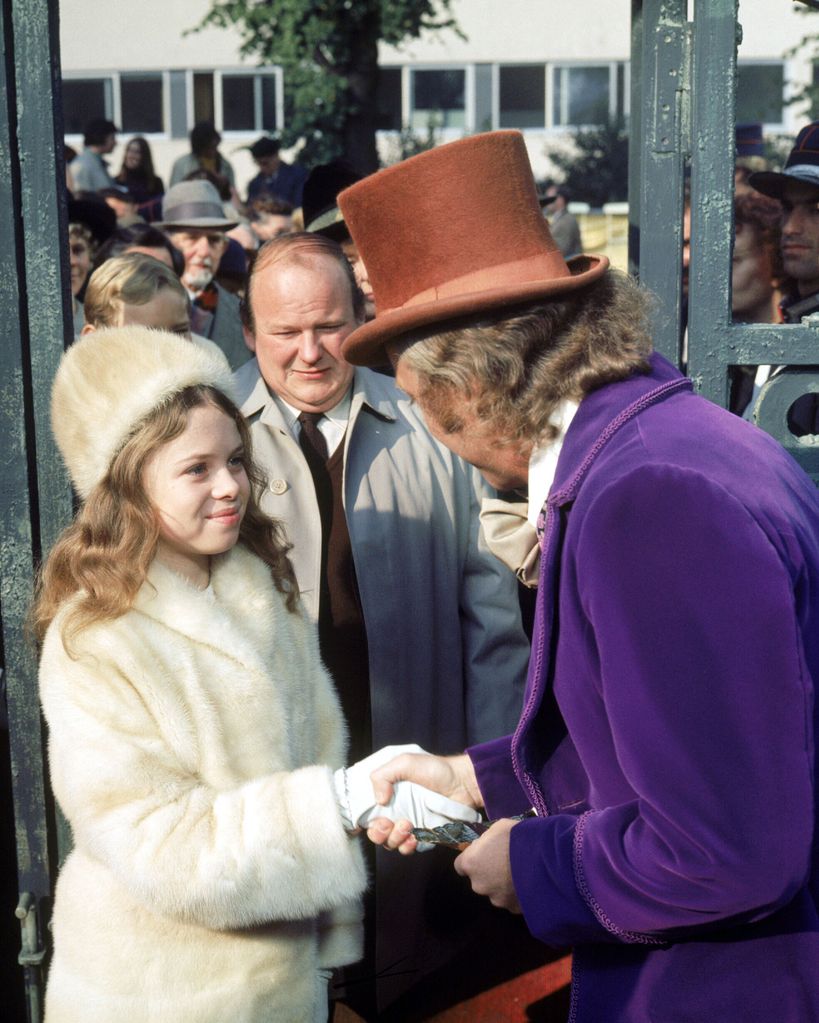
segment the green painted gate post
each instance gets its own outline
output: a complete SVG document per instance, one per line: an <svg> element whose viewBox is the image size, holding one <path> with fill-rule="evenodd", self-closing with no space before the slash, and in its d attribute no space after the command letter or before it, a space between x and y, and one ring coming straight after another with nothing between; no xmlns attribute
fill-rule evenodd
<svg viewBox="0 0 819 1023"><path fill-rule="evenodd" d="M689 372L700 393L723 406L728 400L728 366L733 365L786 365L794 368L772 378L763 390L757 408L756 421L784 446L819 484L819 449L812 435L804 438L793 436L787 424L787 412L792 402L803 394L819 392L819 324L810 316L800 325L731 323L730 287L731 249L733 233L733 192L736 55L742 27L737 25L737 0L708 0L708 4L696 4L693 44L692 184L691 259L689 291Z"/></svg>
<svg viewBox="0 0 819 1023"><path fill-rule="evenodd" d="M681 258L685 157L687 153L688 97L688 26L685 0L644 0L633 8L633 18L639 14L641 32L637 32L633 25L633 40L639 48L638 75L633 79L632 108L639 110L639 122L630 126L630 149L640 148L639 158L630 154L630 205L639 208L639 278L644 285L661 299L655 314L653 332L655 347L673 363L679 363L682 280Z"/></svg>
<svg viewBox="0 0 819 1023"><path fill-rule="evenodd" d="M42 0L5 0L0 7L0 32L3 41L4 77L0 98L0 422L0 616L7 695L19 891L18 915L22 934L20 961L25 973L29 1020L36 1023L42 1018L42 989L46 920L51 895L56 841L44 766L44 737L37 696L36 655L23 630L32 595L35 565L71 515L71 496L48 426L48 405L51 381L66 340L71 334L62 138L57 4Z"/></svg>
<svg viewBox="0 0 819 1023"><path fill-rule="evenodd" d="M686 23L686 0L632 0L632 108L640 118L632 121L630 163L630 206L640 210L631 225L629 259L643 283L659 298L653 329L656 347L673 362L682 366L681 293L682 224L685 163L691 158L691 235L688 303L687 370L700 394L719 404L728 405L729 366L766 364L790 367L765 385L757 406L756 421L784 446L819 484L819 445L815 436L795 437L787 426L789 405L803 394L819 394L819 317L807 317L801 325L733 324L731 316L730 279L733 230L733 175L735 152L736 53L741 34L737 0L698 0L694 6L694 23ZM771 0L771 7L786 6L786 0Z"/></svg>

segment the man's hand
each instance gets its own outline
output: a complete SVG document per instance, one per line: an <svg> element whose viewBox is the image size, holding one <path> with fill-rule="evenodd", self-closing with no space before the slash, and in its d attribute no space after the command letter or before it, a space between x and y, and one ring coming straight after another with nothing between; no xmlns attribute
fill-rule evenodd
<svg viewBox="0 0 819 1023"><path fill-rule="evenodd" d="M454 867L456 872L469 878L473 890L478 894L486 896L494 906L516 913L521 913L512 878L509 848L511 831L517 821L507 819L498 821L454 860Z"/></svg>
<svg viewBox="0 0 819 1023"><path fill-rule="evenodd" d="M424 753L404 753L377 768L370 775L378 803L386 805L392 797L392 786L394 782L402 780L412 781L474 809L481 809L483 803L472 763L466 754L447 757L436 756Z"/></svg>
<svg viewBox="0 0 819 1023"><path fill-rule="evenodd" d="M394 758L371 773L370 777L379 804L388 804L392 796L394 782L405 780L413 781L464 805L479 809L483 804L472 763L466 754L447 757L441 757L423 753L419 754L405 753ZM417 850L417 840L410 833L414 823L407 820L392 821L385 818L379 818L370 822L367 832L368 837L372 842L405 855L413 853Z"/></svg>

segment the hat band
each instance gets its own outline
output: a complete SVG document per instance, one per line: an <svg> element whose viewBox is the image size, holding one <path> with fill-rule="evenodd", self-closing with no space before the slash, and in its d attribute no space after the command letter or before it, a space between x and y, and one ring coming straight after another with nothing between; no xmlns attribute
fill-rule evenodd
<svg viewBox="0 0 819 1023"><path fill-rule="evenodd" d="M819 185L819 166L812 164L807 164L799 163L785 169L782 173L788 177L813 184Z"/></svg>
<svg viewBox="0 0 819 1023"><path fill-rule="evenodd" d="M538 281L545 281L570 277L571 272L558 249L494 266L484 267L434 286L413 295L398 308L408 308L462 295L496 289L508 285L517 285Z"/></svg>
<svg viewBox="0 0 819 1023"><path fill-rule="evenodd" d="M221 207L210 202L186 202L170 208L164 212L163 219L165 223L177 222L182 223L194 219L210 219L227 220Z"/></svg>

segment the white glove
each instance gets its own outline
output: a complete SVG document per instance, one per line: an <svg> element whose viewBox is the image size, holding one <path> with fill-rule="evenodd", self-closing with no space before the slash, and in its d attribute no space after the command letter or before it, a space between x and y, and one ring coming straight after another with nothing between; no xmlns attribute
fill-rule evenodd
<svg viewBox="0 0 819 1023"><path fill-rule="evenodd" d="M351 831L358 827L358 819L377 803L370 774L380 766L403 753L425 754L427 752L416 744L386 746L348 768L342 768L335 771L334 780L337 801L346 829Z"/></svg>
<svg viewBox="0 0 819 1023"><path fill-rule="evenodd" d="M366 827L374 820L380 817L386 817L393 821L408 820L417 828L425 828L429 829L455 821L475 822L482 819L480 813L472 808L442 795L416 783L402 780L393 784L393 797L387 805L375 805L359 817L358 822L359 826Z"/></svg>
<svg viewBox="0 0 819 1023"><path fill-rule="evenodd" d="M387 805L377 804L370 776L375 769L401 753L426 753L420 746L412 745L386 747L349 768L336 771L334 777L338 803L347 828L366 827L376 818L385 817L393 821L405 819L411 821L415 827L432 828L454 820L478 821L482 816L474 809L415 783L403 780L393 783L393 795Z"/></svg>

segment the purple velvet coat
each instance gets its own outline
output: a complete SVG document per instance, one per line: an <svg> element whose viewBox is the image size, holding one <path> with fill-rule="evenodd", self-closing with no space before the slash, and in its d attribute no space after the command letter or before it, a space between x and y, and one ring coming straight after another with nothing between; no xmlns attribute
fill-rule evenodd
<svg viewBox="0 0 819 1023"><path fill-rule="evenodd" d="M523 715L514 736L469 750L490 817L508 816L534 805L540 816L517 824L510 835L514 885L531 932L546 943L574 948L571 1023L680 1023L819 1020L819 873L817 869L814 680L819 679L819 501L815 487L779 445L761 431L691 393L690 383L656 355L651 374L604 387L585 398L568 431L547 505L536 627Z"/></svg>

